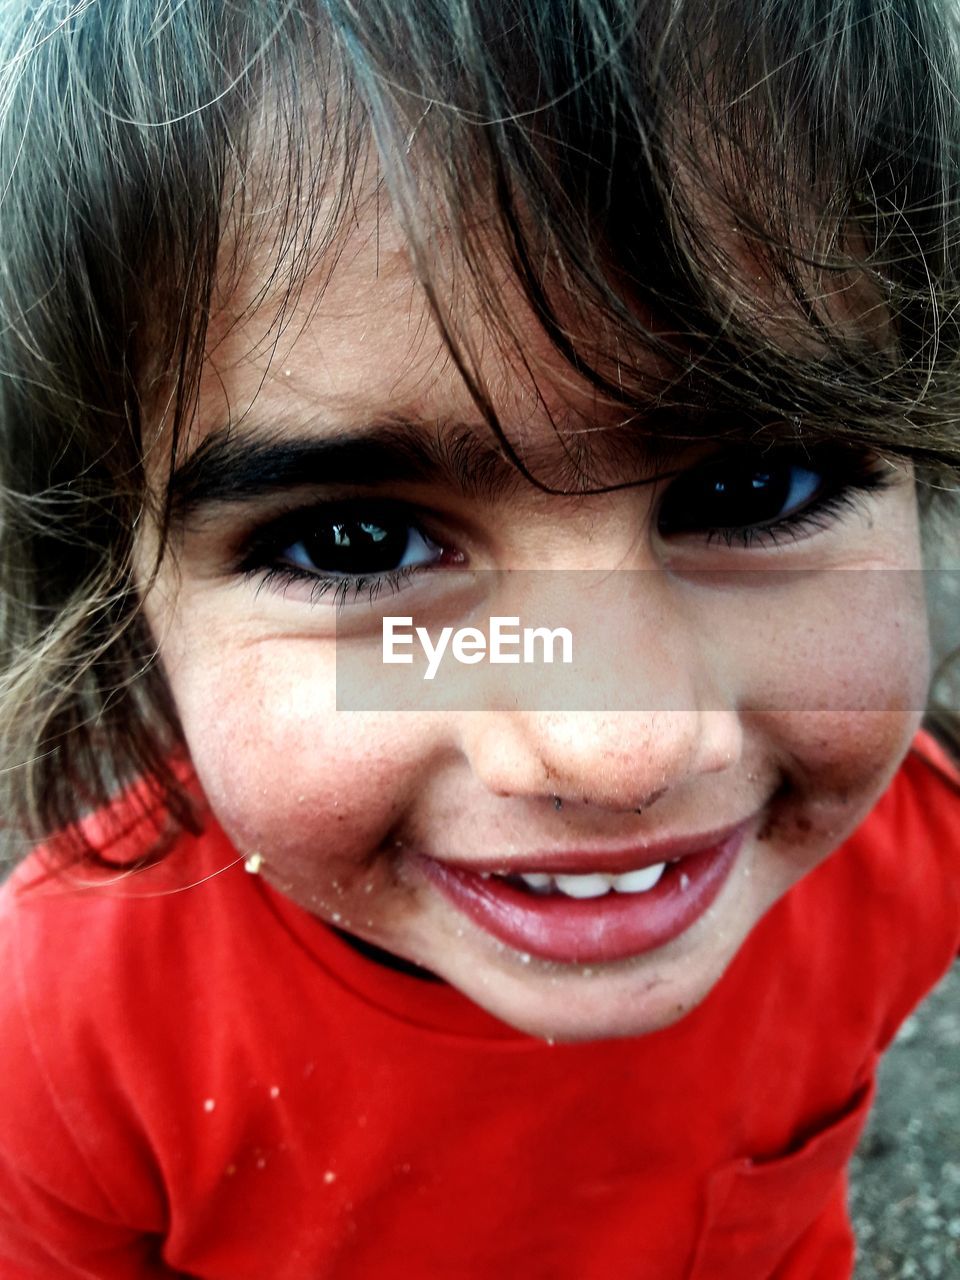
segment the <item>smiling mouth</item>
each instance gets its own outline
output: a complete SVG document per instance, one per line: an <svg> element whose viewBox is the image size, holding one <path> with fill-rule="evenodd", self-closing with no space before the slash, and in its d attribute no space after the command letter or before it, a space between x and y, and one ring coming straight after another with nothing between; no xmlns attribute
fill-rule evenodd
<svg viewBox="0 0 960 1280"><path fill-rule="evenodd" d="M645 954L679 936L704 915L719 893L731 871L754 818L726 830L684 841L669 842L612 855L573 853L516 860L515 866L456 863L418 854L414 860L428 881L452 906L493 937L525 956L577 964L611 962Z"/></svg>
<svg viewBox="0 0 960 1280"><path fill-rule="evenodd" d="M486 879L494 877L519 889L526 889L538 896L554 896L559 894L575 900L592 900L606 896L610 893L627 894L646 893L657 886L668 866L674 866L678 860L661 862L619 874L609 872L567 873L530 872L504 873L480 872L481 878Z"/></svg>

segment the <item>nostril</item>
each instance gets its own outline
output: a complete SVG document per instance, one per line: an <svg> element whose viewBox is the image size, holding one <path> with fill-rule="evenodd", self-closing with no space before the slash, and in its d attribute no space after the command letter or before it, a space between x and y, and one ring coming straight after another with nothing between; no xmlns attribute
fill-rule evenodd
<svg viewBox="0 0 960 1280"><path fill-rule="evenodd" d="M635 806L633 810L638 816L654 805L666 792L667 788L660 788L643 798ZM574 801L566 800L558 794L553 794L551 798L554 809L559 812L563 807L565 803L580 803L587 806L590 802L585 796Z"/></svg>

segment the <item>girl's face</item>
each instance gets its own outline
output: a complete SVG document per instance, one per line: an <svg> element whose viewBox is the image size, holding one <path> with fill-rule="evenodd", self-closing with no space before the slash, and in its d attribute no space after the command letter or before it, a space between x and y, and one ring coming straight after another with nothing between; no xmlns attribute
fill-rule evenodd
<svg viewBox="0 0 960 1280"><path fill-rule="evenodd" d="M640 1034L672 1023L703 998L770 904L831 853L863 818L890 780L918 725L927 685L927 633L917 580L921 558L912 477L875 460L851 461L835 452L751 454L709 440L670 457L668 478L583 498L544 495L502 460L432 325L401 246L384 225L354 233L322 289L308 285L278 339L269 298L249 314L258 280L215 322L195 426L174 480L178 514L173 546L146 603L194 765L213 810L242 855L261 854L263 876L308 911L438 974L502 1020L537 1035L573 1039ZM335 663L364 653L376 680L383 614L440 616L443 602L476 570L534 569L527 582L559 584L577 617L605 641L586 644L581 688L597 688L597 709L547 710L497 694L489 667L462 667L462 687L478 672L473 698L450 710L336 710ZM540 392L476 330L485 380L506 429L539 477L561 477L574 449L605 482L649 476L654 458L641 421L625 429L553 360L531 322L527 352ZM603 584L603 608L577 607L578 582ZM415 701L423 666L395 668ZM521 608L523 625L538 625L536 590Z"/></svg>

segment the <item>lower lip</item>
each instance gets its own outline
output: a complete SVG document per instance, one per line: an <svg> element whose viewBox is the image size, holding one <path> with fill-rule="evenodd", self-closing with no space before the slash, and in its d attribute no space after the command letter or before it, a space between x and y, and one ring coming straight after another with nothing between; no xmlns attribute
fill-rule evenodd
<svg viewBox="0 0 960 1280"><path fill-rule="evenodd" d="M668 865L656 887L640 894L609 893L601 898L575 900L560 894L536 896L499 879L445 864L424 855L416 862L446 899L487 932L521 953L566 963L601 963L626 959L659 948L691 927L709 909L729 875L744 840L748 824L743 824L722 842Z"/></svg>

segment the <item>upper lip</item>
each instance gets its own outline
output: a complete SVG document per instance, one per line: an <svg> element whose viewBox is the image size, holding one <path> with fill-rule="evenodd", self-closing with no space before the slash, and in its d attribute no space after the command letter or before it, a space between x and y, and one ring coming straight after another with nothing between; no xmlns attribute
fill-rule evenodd
<svg viewBox="0 0 960 1280"><path fill-rule="evenodd" d="M638 842L611 849L571 849L538 851L517 855L465 859L434 856L434 860L450 868L479 873L518 874L522 873L581 874L596 872L620 874L706 852L722 844L737 835L753 821L752 817L725 827L693 834L670 837L663 840Z"/></svg>

